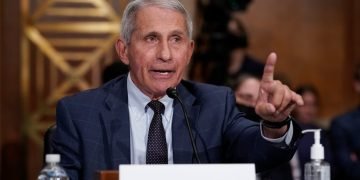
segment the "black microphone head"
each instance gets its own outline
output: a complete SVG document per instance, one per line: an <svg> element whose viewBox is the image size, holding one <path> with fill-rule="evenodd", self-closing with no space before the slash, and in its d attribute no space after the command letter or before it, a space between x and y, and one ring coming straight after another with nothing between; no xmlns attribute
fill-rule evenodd
<svg viewBox="0 0 360 180"><path fill-rule="evenodd" d="M178 94L177 96L177 92L175 88L169 87L166 91L166 93L169 97L174 99L177 98Z"/></svg>

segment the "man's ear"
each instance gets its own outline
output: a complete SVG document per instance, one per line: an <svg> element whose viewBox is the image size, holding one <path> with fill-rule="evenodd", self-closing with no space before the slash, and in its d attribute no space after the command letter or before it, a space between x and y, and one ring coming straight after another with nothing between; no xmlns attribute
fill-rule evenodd
<svg viewBox="0 0 360 180"><path fill-rule="evenodd" d="M120 38L116 41L115 45L116 51L120 59L124 64L129 65L128 53L128 49L127 44L125 41Z"/></svg>
<svg viewBox="0 0 360 180"><path fill-rule="evenodd" d="M194 40L191 40L189 46L188 56L188 60L187 64L189 64L191 60L191 58L193 54L195 46L195 44Z"/></svg>

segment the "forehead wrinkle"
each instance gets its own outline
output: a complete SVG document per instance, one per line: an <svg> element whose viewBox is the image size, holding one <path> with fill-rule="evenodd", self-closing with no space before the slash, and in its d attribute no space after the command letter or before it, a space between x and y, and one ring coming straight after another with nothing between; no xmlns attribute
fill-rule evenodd
<svg viewBox="0 0 360 180"><path fill-rule="evenodd" d="M165 8L156 6L147 6L143 7L134 15L135 19L133 32L139 30L143 29L144 25L147 29L148 27L148 26L144 24L150 23L148 21L150 21L154 20L151 18L156 18L163 22L163 23L168 22L172 23L168 25L178 24L177 25L178 27L181 23L181 25L184 29L182 30L180 29L178 33L184 34L185 33L186 33L187 35L188 31L186 24L186 18L179 12L175 10ZM157 8L161 10L159 11L156 12L164 15L160 16L152 16L147 13L143 13L149 8ZM170 11L176 14L180 15L181 18L175 18L168 16L166 11ZM171 18L171 20L165 21L164 18ZM146 22L141 22L141 23L138 21L144 21ZM149 20L147 21L144 20ZM186 32L182 32L183 31L184 31Z"/></svg>

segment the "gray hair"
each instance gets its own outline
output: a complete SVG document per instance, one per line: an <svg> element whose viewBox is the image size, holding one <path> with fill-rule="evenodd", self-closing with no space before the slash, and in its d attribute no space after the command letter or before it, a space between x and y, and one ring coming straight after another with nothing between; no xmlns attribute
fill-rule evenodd
<svg viewBox="0 0 360 180"><path fill-rule="evenodd" d="M121 23L121 36L126 43L129 44L130 42L131 36L135 28L135 18L136 14L141 8L151 6L155 6L163 8L170 9L174 10L180 13L185 17L186 21L187 30L187 34L190 38L192 37L193 25L190 15L181 3L177 0L135 0L129 3L124 11Z"/></svg>

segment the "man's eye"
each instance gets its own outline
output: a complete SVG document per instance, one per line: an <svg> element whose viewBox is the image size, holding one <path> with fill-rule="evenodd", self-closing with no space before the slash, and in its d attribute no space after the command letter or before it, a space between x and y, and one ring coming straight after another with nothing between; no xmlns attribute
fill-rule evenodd
<svg viewBox="0 0 360 180"><path fill-rule="evenodd" d="M174 36L172 39L173 42L180 42L182 38L178 36Z"/></svg>
<svg viewBox="0 0 360 180"><path fill-rule="evenodd" d="M146 41L151 42L157 41L155 40L158 39L154 36L147 36L146 39Z"/></svg>

